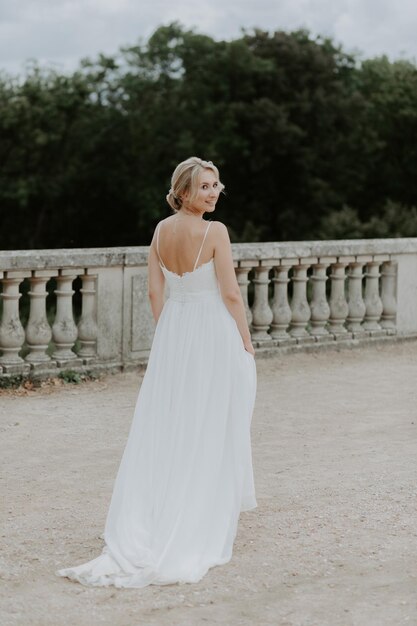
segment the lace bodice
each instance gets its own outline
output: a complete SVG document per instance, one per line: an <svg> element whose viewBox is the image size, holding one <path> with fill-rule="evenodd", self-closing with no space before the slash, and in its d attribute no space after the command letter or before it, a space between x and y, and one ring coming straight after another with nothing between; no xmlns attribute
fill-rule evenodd
<svg viewBox="0 0 417 626"><path fill-rule="evenodd" d="M169 297L173 299L186 299L187 294L193 300L193 295L196 296L199 294L203 297L211 294L220 295L216 272L215 273L214 258L191 271L180 275L170 271L165 267L161 265L161 268L166 278L169 288Z"/></svg>
<svg viewBox="0 0 417 626"><path fill-rule="evenodd" d="M197 267L197 265L211 222L209 222L207 226L203 240L192 271L186 272L180 275L168 269L163 263L159 253L159 223L157 233L157 251L160 261L160 265L169 286L169 298L182 301L191 301L204 299L206 297L220 297L220 292L213 258Z"/></svg>

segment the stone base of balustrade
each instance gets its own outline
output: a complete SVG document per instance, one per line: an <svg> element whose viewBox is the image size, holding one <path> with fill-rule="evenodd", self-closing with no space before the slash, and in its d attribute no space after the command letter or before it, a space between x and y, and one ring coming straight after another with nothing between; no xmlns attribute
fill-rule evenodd
<svg viewBox="0 0 417 626"><path fill-rule="evenodd" d="M123 371L125 367L121 361L100 361L96 358L92 359L79 360L79 364L70 367L68 366L64 366L59 369L58 373L70 369L71 371L98 376L109 373L117 373Z"/></svg>
<svg viewBox="0 0 417 626"><path fill-rule="evenodd" d="M357 340L363 339L370 336L369 332L367 332L363 330L353 330L349 332L351 332L351 336L355 339L359 339Z"/></svg>
<svg viewBox="0 0 417 626"><path fill-rule="evenodd" d="M296 345L297 342L295 338L288 336L289 337L275 338L269 337L271 338L265 340L252 338L252 343L255 348L274 348L282 346Z"/></svg>
<svg viewBox="0 0 417 626"><path fill-rule="evenodd" d="M84 365L83 360L79 358L73 358L75 359L62 360L58 359L54 359L54 361L58 367L62 370L67 370L69 369L74 370Z"/></svg>
<svg viewBox="0 0 417 626"><path fill-rule="evenodd" d="M116 373L120 372L124 370L124 364L120 361L101 361L96 360L94 363L90 362L86 367L81 368L81 371L87 372L99 376L102 374L112 373Z"/></svg>
<svg viewBox="0 0 417 626"><path fill-rule="evenodd" d="M312 335L316 343L323 344L321 343L333 342L335 341L335 337L333 334L327 333L329 334L317 335Z"/></svg>
<svg viewBox="0 0 417 626"><path fill-rule="evenodd" d="M53 359L49 361L47 361L36 363L30 363L30 377L37 378L45 378L49 377L56 376L58 372L58 368L56 363Z"/></svg>
<svg viewBox="0 0 417 626"><path fill-rule="evenodd" d="M352 332L347 331L346 333L333 333L329 330L329 334L333 337L335 341L339 342L340 341L342 342L352 340L353 336Z"/></svg>
<svg viewBox="0 0 417 626"><path fill-rule="evenodd" d="M29 364L25 362L20 363L10 364L2 364L0 368L0 372L4 375L13 376L17 376L21 375L26 376L29 372L31 368Z"/></svg>
<svg viewBox="0 0 417 626"><path fill-rule="evenodd" d="M309 341L297 342L295 338L281 339L272 339L264 341L253 341L258 359L266 356L266 358L298 352L315 352L352 349L381 344L403 341L417 341L417 333L397 333L395 329L385 329L372 334L359 332L356 338L353 333L323 335L315 338L311 336ZM24 378L41 379L56 377L61 372L69 369L82 373L96 375L137 371L141 373L146 370L148 355L144 354L135 360L123 361L101 361L97 358L91 359L78 359L78 364L70 367L68 361L59 368L54 360L30 365L26 362L10 366L0 365L0 376L5 379L20 375Z"/></svg>
<svg viewBox="0 0 417 626"><path fill-rule="evenodd" d="M79 357L81 361L83 368L94 368L95 366L100 364L100 362L96 356L92 357Z"/></svg>
<svg viewBox="0 0 417 626"><path fill-rule="evenodd" d="M128 362L123 365L122 370L124 372L132 372L146 370L148 358L146 357L141 357L143 358L137 360L133 362Z"/></svg>
<svg viewBox="0 0 417 626"><path fill-rule="evenodd" d="M56 377L61 373L68 370L83 374L98 376L106 374L112 374L119 373L123 371L136 371L146 368L148 357L144 356L136 361L125 362L117 361L100 361L96 358L86 359L76 359L69 361L62 361L60 368L55 360L29 364L26 362L14 365L2 365L0 368L0 377L6 379L18 376L24 379L32 379L43 380Z"/></svg>
<svg viewBox="0 0 417 626"><path fill-rule="evenodd" d="M300 345L310 344L315 343L315 338L311 335L305 335L307 336L295 337L295 339L297 344Z"/></svg>
<svg viewBox="0 0 417 626"><path fill-rule="evenodd" d="M50 378L57 377L58 369L52 365L50 368L45 366L42 368L36 368L30 367L27 363L22 366L16 366L12 368L7 368L7 373L4 368L2 373L0 373L0 378L5 380L10 379L17 377L21 378L23 380L29 380L33 379L40 380L44 380Z"/></svg>
<svg viewBox="0 0 417 626"><path fill-rule="evenodd" d="M98 360L96 355L88 356L86 356L78 355L78 358L80 358L84 364Z"/></svg>
<svg viewBox="0 0 417 626"><path fill-rule="evenodd" d="M148 356L143 356L134 361L116 362L98 362L91 367L91 363L87 369L88 371L96 375L112 373L124 372L141 372L145 370L147 366L148 360ZM87 371L85 367L83 371Z"/></svg>
<svg viewBox="0 0 417 626"><path fill-rule="evenodd" d="M50 377L56 377L62 372L70 370L77 373L97 376L97 377L103 374L115 374L124 371L125 367L123 363L119 361L100 361L97 359L90 359L88 363L83 363L83 359L78 359L76 365L74 361L63 363L62 367L52 366L49 370L46 366L44 369L31 370L30 377L42 379Z"/></svg>
<svg viewBox="0 0 417 626"><path fill-rule="evenodd" d="M275 346L280 347L285 346L296 345L297 342L295 338L289 336L287 337L273 339L273 342Z"/></svg>
<svg viewBox="0 0 417 626"><path fill-rule="evenodd" d="M256 349L256 357L259 358L265 357L269 358L279 354L282 355L298 352L315 353L326 351L338 351L359 349L364 347L385 344L389 343L393 344L402 341L417 341L417 333L403 334L388 334L376 336L371 336L368 334L361 333L359 338L354 338L350 332L345 335L331 335L331 340L322 343L315 341L311 343L281 346L275 347L271 345L267 346L265 345Z"/></svg>
<svg viewBox="0 0 417 626"><path fill-rule="evenodd" d="M367 334L371 337L383 337L387 335L387 334L386 330L382 329L377 329L379 330L374 330L366 331Z"/></svg>
<svg viewBox="0 0 417 626"><path fill-rule="evenodd" d="M270 337L269 337L265 339L257 339L253 337L252 338L252 343L254 347L271 346L275 345L275 340L274 340Z"/></svg>
<svg viewBox="0 0 417 626"><path fill-rule="evenodd" d="M83 366L80 371L92 372L93 374L110 373L124 371L132 371L144 364L146 365L148 360L148 355L133 361L127 361L123 362L119 361L100 361L97 357L93 358L87 358L83 359Z"/></svg>

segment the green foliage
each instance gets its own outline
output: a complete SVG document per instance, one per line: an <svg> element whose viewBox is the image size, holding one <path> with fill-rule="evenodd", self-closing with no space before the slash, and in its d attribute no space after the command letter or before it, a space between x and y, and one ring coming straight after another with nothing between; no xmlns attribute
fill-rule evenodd
<svg viewBox="0 0 417 626"><path fill-rule="evenodd" d="M86 371L88 372L81 372L73 370L63 370L59 372L58 377L66 383L77 384L90 380L94 380L96 377L91 374L93 373Z"/></svg>
<svg viewBox="0 0 417 626"><path fill-rule="evenodd" d="M306 31L285 32L245 31L233 41L218 41L173 23L158 28L148 41L121 49L116 58L101 55L95 60L84 59L75 73L67 76L32 65L22 79L0 76L0 247L7 249L128 245L149 245L156 221L171 212L165 200L172 170L179 161L193 154L216 162L227 192L216 210L216 218L228 224L233 241L415 235L417 196L417 68L413 63L379 58L360 62L326 38L313 37Z"/></svg>
<svg viewBox="0 0 417 626"><path fill-rule="evenodd" d="M2 375L0 378L0 389L6 390L7 389L15 389L21 386L25 379L23 375Z"/></svg>
<svg viewBox="0 0 417 626"><path fill-rule="evenodd" d="M375 238L404 237L417 237L417 207L408 207L388 200L379 213L370 217L368 221L361 221L359 217L358 211L350 207L346 206L340 211L335 211L330 214L324 219L318 234L319 238L328 239Z"/></svg>
<svg viewBox="0 0 417 626"><path fill-rule="evenodd" d="M81 373L73 370L66 370L59 372L58 377L67 383L79 384L81 381Z"/></svg>

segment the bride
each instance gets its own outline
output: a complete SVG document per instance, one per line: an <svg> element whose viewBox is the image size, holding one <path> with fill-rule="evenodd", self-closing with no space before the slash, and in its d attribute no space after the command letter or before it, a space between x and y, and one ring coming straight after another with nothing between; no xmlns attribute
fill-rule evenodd
<svg viewBox="0 0 417 626"><path fill-rule="evenodd" d="M199 581L211 567L227 563L231 559L240 513L256 508L251 448L250 428L256 393L256 365L243 301L235 273L228 230L223 223L204 219L204 214L213 214L222 188L218 170L212 162L192 157L177 166L173 174L167 200L174 213L158 223L149 249L148 270L149 298L156 326L146 372L140 388L129 434L116 478L104 530L104 546L99 557L80 565L59 570L56 574L92 586L141 587L151 584L191 583ZM165 299L166 285L170 292Z"/></svg>

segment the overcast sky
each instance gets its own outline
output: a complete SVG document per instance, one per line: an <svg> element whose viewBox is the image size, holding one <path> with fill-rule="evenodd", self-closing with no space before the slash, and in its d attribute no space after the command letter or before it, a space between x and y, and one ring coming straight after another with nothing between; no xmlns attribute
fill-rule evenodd
<svg viewBox="0 0 417 626"><path fill-rule="evenodd" d="M269 31L294 29L305 27L315 34L330 35L348 51L359 51L366 57L387 54L391 59L404 57L413 60L417 59L417 0L204 0L153 0L147 2L143 0L0 0L0 70L20 74L25 60L35 58L43 64L54 65L57 69L68 70L74 69L82 57L94 57L100 52L114 54L120 46L135 44L139 37L146 39L160 25L177 20L186 26L219 39L230 39L239 35L241 27L252 28L256 26Z"/></svg>

